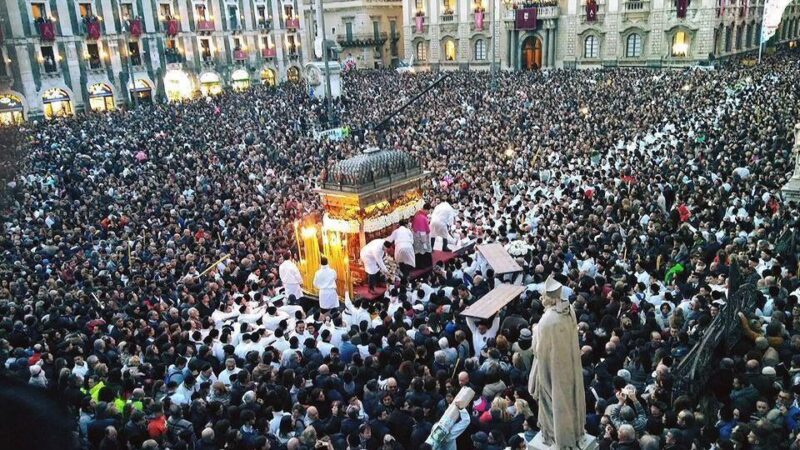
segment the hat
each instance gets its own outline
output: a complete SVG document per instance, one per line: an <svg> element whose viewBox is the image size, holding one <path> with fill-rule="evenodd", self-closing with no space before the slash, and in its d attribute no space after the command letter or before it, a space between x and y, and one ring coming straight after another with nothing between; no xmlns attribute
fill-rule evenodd
<svg viewBox="0 0 800 450"><path fill-rule="evenodd" d="M479 431L472 436L472 442L475 444L488 444L488 436L485 432L481 431Z"/></svg>
<svg viewBox="0 0 800 450"><path fill-rule="evenodd" d="M532 339L532 335L531 330L527 328L524 328L520 330L519 341L531 341Z"/></svg>
<svg viewBox="0 0 800 450"><path fill-rule="evenodd" d="M764 367L762 370L762 375L773 376L777 375L776 374L776 370L772 367Z"/></svg>
<svg viewBox="0 0 800 450"><path fill-rule="evenodd" d="M457 329L456 324L451 322L449 322L445 327L445 332L449 334L454 334Z"/></svg>
<svg viewBox="0 0 800 450"><path fill-rule="evenodd" d="M626 382L630 382L631 378L631 374L628 370L624 369L619 369L616 375L624 379L625 379Z"/></svg>

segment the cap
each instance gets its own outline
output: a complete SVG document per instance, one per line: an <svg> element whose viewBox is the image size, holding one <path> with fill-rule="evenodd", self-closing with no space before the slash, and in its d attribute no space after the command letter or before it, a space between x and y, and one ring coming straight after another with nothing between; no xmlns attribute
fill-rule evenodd
<svg viewBox="0 0 800 450"><path fill-rule="evenodd" d="M485 432L481 431L479 431L472 436L472 439L473 443L478 444L488 444L488 436Z"/></svg>
<svg viewBox="0 0 800 450"><path fill-rule="evenodd" d="M527 328L524 328L520 330L520 334L519 339L521 341L529 341L532 339L532 335L531 330Z"/></svg>

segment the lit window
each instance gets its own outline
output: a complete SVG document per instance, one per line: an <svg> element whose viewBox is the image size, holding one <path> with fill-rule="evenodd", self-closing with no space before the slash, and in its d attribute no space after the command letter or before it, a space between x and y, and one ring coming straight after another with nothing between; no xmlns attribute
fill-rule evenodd
<svg viewBox="0 0 800 450"><path fill-rule="evenodd" d="M594 59L599 57L599 39L595 36L586 36L584 43L584 58L590 59Z"/></svg>
<svg viewBox="0 0 800 450"><path fill-rule="evenodd" d="M677 31L673 37L672 46L672 57L686 57L688 54L689 47L687 35L684 31Z"/></svg>
<svg viewBox="0 0 800 450"><path fill-rule="evenodd" d="M418 42L416 45L416 59L419 61L426 61L427 59L427 49L424 42Z"/></svg>
<svg viewBox="0 0 800 450"><path fill-rule="evenodd" d="M453 40L446 40L444 47L444 56L446 61L455 61L457 55L455 43Z"/></svg>
<svg viewBox="0 0 800 450"><path fill-rule="evenodd" d="M631 58L636 58L641 57L642 45L642 37L638 34L633 33L627 37L626 46L626 57Z"/></svg>

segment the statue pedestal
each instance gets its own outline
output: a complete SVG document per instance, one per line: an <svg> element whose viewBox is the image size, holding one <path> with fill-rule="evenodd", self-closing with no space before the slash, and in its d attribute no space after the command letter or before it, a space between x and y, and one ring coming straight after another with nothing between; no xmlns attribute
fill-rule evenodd
<svg viewBox="0 0 800 450"><path fill-rule="evenodd" d="M325 64L321 61L314 61L306 64L305 69L306 81L310 89L312 89L314 97L321 99L325 99ZM338 98L341 94L341 66L338 61L329 61L328 66L330 75L331 93L332 98Z"/></svg>
<svg viewBox="0 0 800 450"><path fill-rule="evenodd" d="M562 448L558 448L555 444L551 445L546 445L543 441L542 434L538 433L528 445L527 450L569 450ZM579 443L579 447L570 450L596 450L600 447L596 438L588 434L584 434Z"/></svg>
<svg viewBox="0 0 800 450"><path fill-rule="evenodd" d="M786 202L793 201L800 203L800 178L792 177L782 188L783 197Z"/></svg>

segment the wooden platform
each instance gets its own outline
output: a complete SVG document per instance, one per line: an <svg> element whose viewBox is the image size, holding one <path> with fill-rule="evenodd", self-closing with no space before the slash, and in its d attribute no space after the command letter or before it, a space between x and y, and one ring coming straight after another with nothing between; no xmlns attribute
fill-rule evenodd
<svg viewBox="0 0 800 450"><path fill-rule="evenodd" d="M478 245L477 250L487 261L489 265L494 271L496 275L501 275L509 273L515 273L520 272L523 270L505 249L501 243Z"/></svg>
<svg viewBox="0 0 800 450"><path fill-rule="evenodd" d="M476 302L464 310L461 314L465 316L483 319L487 319L491 317L526 290L526 286L519 286L508 284L500 284Z"/></svg>
<svg viewBox="0 0 800 450"><path fill-rule="evenodd" d="M375 292L369 292L368 285L363 285L354 287L354 293L356 298L363 298L369 300L375 300L381 298L387 290L385 283L380 285L376 286ZM458 256L456 253L447 251L433 251L432 256L433 266L440 262L446 263L452 260ZM411 272L410 276L412 280L422 277L432 270L432 266L422 269L416 269Z"/></svg>

